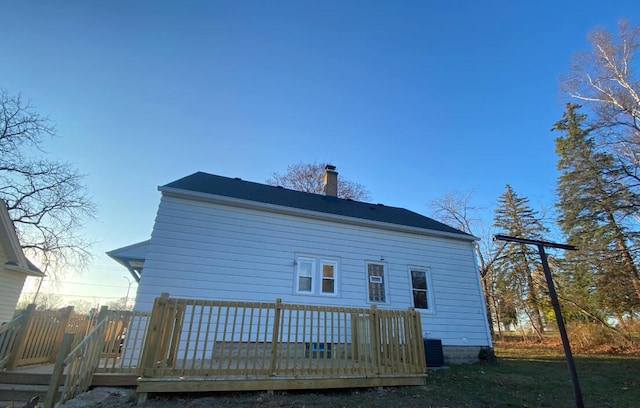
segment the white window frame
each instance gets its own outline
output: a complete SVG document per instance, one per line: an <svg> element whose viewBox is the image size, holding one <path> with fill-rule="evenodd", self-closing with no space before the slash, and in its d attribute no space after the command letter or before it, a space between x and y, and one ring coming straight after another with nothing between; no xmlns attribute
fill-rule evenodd
<svg viewBox="0 0 640 408"><path fill-rule="evenodd" d="M298 257L296 260L296 272L295 289L297 293L304 293L309 294L313 293L314 283L314 272L316 268L316 263L314 258L304 257ZM310 290L300 290L300 279L307 277L311 279ZM307 263L311 263L310 274L303 274L302 266Z"/></svg>
<svg viewBox="0 0 640 408"><path fill-rule="evenodd" d="M408 267L408 273L410 290L411 302L412 306L418 311L431 313L435 312L435 307L433 293L433 287L431 279L431 270L429 267L410 265ZM414 288L413 283L412 271L421 272L425 274L425 279L426 289L418 288L419 289ZM426 292L425 298L427 302L427 308L418 308L415 304L414 291L418 290Z"/></svg>
<svg viewBox="0 0 640 408"><path fill-rule="evenodd" d="M337 259L323 256L303 255L297 255L295 259L295 272L294 293L304 295L328 296L333 297L338 296L339 292L339 262ZM308 276L302 274L302 264L311 263L311 291L300 290L300 278ZM333 268L333 292L323 292L323 282L327 279L323 275L323 267L330 264Z"/></svg>
<svg viewBox="0 0 640 408"><path fill-rule="evenodd" d="M389 304L390 302L389 296L388 267L385 262L375 261L365 261L365 277L366 297L367 303L374 304ZM384 301L371 300L370 283L382 283L383 287L382 287L384 295ZM382 271L381 282L373 282L372 279L377 280L378 276L369 276L369 265L375 265L382 266Z"/></svg>

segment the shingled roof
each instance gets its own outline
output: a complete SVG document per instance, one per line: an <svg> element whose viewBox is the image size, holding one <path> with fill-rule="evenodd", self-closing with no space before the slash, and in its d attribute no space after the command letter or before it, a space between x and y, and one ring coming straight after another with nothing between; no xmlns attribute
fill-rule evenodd
<svg viewBox="0 0 640 408"><path fill-rule="evenodd" d="M160 187L159 191L168 191L168 189L176 189L227 197L316 212L417 228L457 235L470 240L475 238L471 235L430 218L402 208L388 206L380 204L373 204L335 197L303 192L242 180L238 178L231 178L200 172L185 177Z"/></svg>

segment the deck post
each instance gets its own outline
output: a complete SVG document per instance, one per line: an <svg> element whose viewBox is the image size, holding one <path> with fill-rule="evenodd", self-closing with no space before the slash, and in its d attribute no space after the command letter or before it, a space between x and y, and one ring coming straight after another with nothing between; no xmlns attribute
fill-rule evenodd
<svg viewBox="0 0 640 408"><path fill-rule="evenodd" d="M421 322L421 315L415 308L411 307L408 309L411 322L411 327L412 333L411 340L415 345L411 347L414 351L413 363L411 364L416 366L415 367L416 372L426 372L426 363L424 346Z"/></svg>
<svg viewBox="0 0 640 408"><path fill-rule="evenodd" d="M65 366L65 360L70 351L71 346L73 342L74 334L72 333L63 333L63 337L60 344L60 348L58 349L54 367L50 380L49 385L44 404L44 408L53 408L57 395L60 384L62 379Z"/></svg>
<svg viewBox="0 0 640 408"><path fill-rule="evenodd" d="M9 371L15 370L19 357L23 354L25 346L25 338L30 326L31 326L36 306L35 304L29 304L26 309L23 315L23 321L19 331L15 338L14 342L14 346L9 359L7 363L6 369Z"/></svg>
<svg viewBox="0 0 640 408"><path fill-rule="evenodd" d="M374 372L377 374L380 374L380 349L381 349L379 328L380 330L380 324L377 311L377 305L373 304L370 308L370 330L371 354L372 364L374 368Z"/></svg>
<svg viewBox="0 0 640 408"><path fill-rule="evenodd" d="M108 311L108 306L101 306L101 307L96 320L96 326L103 320L106 318Z"/></svg>
<svg viewBox="0 0 640 408"><path fill-rule="evenodd" d="M351 315L351 357L354 361L358 361L360 359L359 354L359 349L358 345L360 341L359 337L358 328L359 323L358 320L358 314L352 312Z"/></svg>
<svg viewBox="0 0 640 408"><path fill-rule="evenodd" d="M140 360L140 365L138 368L138 376L143 377L146 369L150 369L154 367L158 352L160 339L164 325L163 319L165 319L166 310L168 305L169 295L168 293L162 293L161 296L155 299L148 325L148 327L144 342L144 346Z"/></svg>
<svg viewBox="0 0 640 408"><path fill-rule="evenodd" d="M279 298L277 298L274 307L274 322L273 326L272 339L270 361L270 371L271 375L276 375L276 367L278 344L279 339L280 323L280 317L282 300Z"/></svg>
<svg viewBox="0 0 640 408"><path fill-rule="evenodd" d="M73 311L73 306L69 306L64 308L59 311L60 317L60 321L58 330L52 350L52 353L50 357L50 362L54 362L56 360L56 356L61 345L69 322Z"/></svg>

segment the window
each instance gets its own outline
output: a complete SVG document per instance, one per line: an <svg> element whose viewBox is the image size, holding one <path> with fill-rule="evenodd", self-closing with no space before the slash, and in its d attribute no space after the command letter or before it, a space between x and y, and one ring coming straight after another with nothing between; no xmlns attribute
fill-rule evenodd
<svg viewBox="0 0 640 408"><path fill-rule="evenodd" d="M379 303L387 303L385 283L385 264L367 263L368 298L370 302Z"/></svg>
<svg viewBox="0 0 640 408"><path fill-rule="evenodd" d="M337 295L337 283L338 261L322 258L305 256L296 258L297 271L296 276L296 292L300 293L330 295Z"/></svg>
<svg viewBox="0 0 640 408"><path fill-rule="evenodd" d="M322 268L322 293L331 293L331 294L335 293L335 263L329 263L321 262Z"/></svg>
<svg viewBox="0 0 640 408"><path fill-rule="evenodd" d="M422 268L410 267L410 273L412 288L413 303L415 308L428 310L432 308L429 289L427 269Z"/></svg>
<svg viewBox="0 0 640 408"><path fill-rule="evenodd" d="M298 262L298 292L312 292L313 282L313 271L315 268L315 264L314 260L310 259L300 259Z"/></svg>

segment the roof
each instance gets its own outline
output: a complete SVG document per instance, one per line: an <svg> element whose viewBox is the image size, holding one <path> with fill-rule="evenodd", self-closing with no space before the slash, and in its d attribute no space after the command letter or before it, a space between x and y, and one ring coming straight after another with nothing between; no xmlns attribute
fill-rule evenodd
<svg viewBox="0 0 640 408"><path fill-rule="evenodd" d="M160 187L159 191L168 192L174 189L226 197L279 206L333 215L421 229L456 235L464 239L473 240L476 238L471 235L430 218L403 208L393 207L380 204L374 204L335 197L303 192L242 180L238 178L231 178L200 172L185 177Z"/></svg>
<svg viewBox="0 0 640 408"><path fill-rule="evenodd" d="M18 239L13 222L10 218L5 202L0 199L0 245L3 249L7 257L7 261L4 266L8 269L19 271L28 275L41 277L45 274L30 261L26 258Z"/></svg>
<svg viewBox="0 0 640 408"><path fill-rule="evenodd" d="M135 280L139 282L144 264L150 240L148 240L141 242L107 252L107 255L127 268Z"/></svg>

